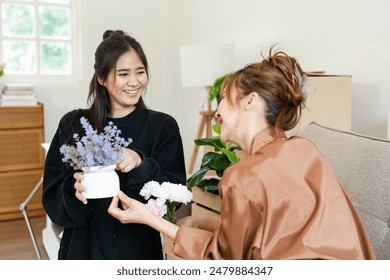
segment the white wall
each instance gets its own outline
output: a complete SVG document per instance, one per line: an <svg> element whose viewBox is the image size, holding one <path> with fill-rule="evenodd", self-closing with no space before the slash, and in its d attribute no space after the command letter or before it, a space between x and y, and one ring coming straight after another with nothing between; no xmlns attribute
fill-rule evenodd
<svg viewBox="0 0 390 280"><path fill-rule="evenodd" d="M325 70L329 74L351 74L353 83L352 129L357 132L385 138L387 134L387 114L390 103L390 18L388 14L390 4L389 0L333 0L323 1L301 0L163 0L122 1L118 0L83 0L80 12L82 57L80 80L73 85L36 85L38 99L45 103L45 126L46 140L50 141L60 117L66 112L71 109L85 106L89 82L92 75L94 52L105 29L123 29L136 37L143 46L150 63L152 78L146 100L151 108L169 113L177 119L181 128L186 154L189 154L198 123L198 112L207 95L200 89L182 87L180 79L179 48L180 44L201 43L234 43L236 47L236 67L239 68L248 63L259 59L261 50L266 53L272 44L279 43L279 48L298 58L305 71Z"/></svg>

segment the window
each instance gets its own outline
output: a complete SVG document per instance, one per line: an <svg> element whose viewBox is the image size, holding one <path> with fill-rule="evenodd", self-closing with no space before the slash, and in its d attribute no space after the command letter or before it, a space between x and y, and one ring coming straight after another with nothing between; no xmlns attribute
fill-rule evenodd
<svg viewBox="0 0 390 280"><path fill-rule="evenodd" d="M0 61L7 62L6 75L42 76L59 76L61 77L74 75L74 68L75 62L73 54L75 47L75 36L72 35L72 29L74 18L71 0L0 0L1 4L0 53Z"/></svg>

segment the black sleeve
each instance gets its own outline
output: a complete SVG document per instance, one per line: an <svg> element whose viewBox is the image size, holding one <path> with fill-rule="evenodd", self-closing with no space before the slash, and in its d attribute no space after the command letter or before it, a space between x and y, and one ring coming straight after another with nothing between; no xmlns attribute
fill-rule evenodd
<svg viewBox="0 0 390 280"><path fill-rule="evenodd" d="M92 202L85 205L75 197L75 191L74 187L75 179L73 178L74 170L62 162L62 157L59 150L62 145L66 143L68 139L72 136L74 128L69 114L66 114L61 120L57 130L52 140L46 157L44 169L43 184L42 202L47 214L55 224L65 227L71 227L83 225L91 210L90 211Z"/></svg>
<svg viewBox="0 0 390 280"><path fill-rule="evenodd" d="M186 176L184 156L182 140L176 120L171 117L167 117L163 122L155 126L155 130L153 134L154 146L153 153L149 156L145 156L142 151L136 150L142 156L142 164L128 173L127 182L127 191L133 194L132 197L139 197L139 193L144 184L152 180L162 183L163 182L168 182L186 185Z"/></svg>

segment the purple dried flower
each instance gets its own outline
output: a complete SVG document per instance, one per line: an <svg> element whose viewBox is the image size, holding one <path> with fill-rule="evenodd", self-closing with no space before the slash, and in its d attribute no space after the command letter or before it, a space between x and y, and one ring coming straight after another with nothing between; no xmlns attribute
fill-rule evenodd
<svg viewBox="0 0 390 280"><path fill-rule="evenodd" d="M85 117L81 117L80 122L85 131L85 135L80 139L77 133L73 134L73 138L75 141L75 146L62 145L60 148L60 152L63 156L62 161L70 164L75 169L80 169L84 167L98 166L102 166L115 164L116 160L120 158L123 154L121 147L128 147L132 142L132 138L125 139L120 137L121 131L110 121L100 134L96 132Z"/></svg>

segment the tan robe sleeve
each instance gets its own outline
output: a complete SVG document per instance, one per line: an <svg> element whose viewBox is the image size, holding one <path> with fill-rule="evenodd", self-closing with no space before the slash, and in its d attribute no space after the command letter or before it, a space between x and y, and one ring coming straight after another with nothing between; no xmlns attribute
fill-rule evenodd
<svg viewBox="0 0 390 280"><path fill-rule="evenodd" d="M227 187L220 188L222 197L221 224L219 228L213 233L208 231L184 226L180 226L179 230L177 234L173 251L178 256L188 259L250 259L257 258L252 255L259 254L259 248L253 244L260 244L261 236L260 237L258 226L262 226L262 218L259 207L255 207L252 202L236 189ZM255 223L250 221L258 221Z"/></svg>

